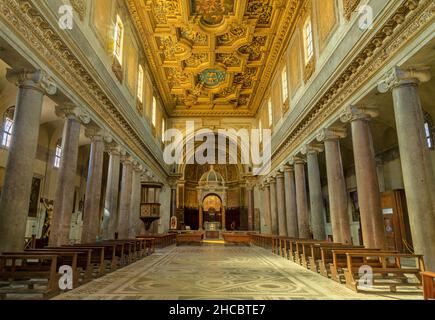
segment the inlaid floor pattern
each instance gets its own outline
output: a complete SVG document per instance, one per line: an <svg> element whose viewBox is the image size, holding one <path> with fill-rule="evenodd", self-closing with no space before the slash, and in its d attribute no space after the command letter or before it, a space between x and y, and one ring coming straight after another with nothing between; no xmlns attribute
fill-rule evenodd
<svg viewBox="0 0 435 320"><path fill-rule="evenodd" d="M135 300L190 300L211 299L258 300L281 299L286 300L299 299L341 299L422 299L421 294L392 294L388 293L378 294L356 293L339 284L261 248L255 247L224 246L219 245L204 245L200 247L181 246L177 247L173 246L158 251L152 255L124 268L93 281L76 289L55 297L55 299L79 300L84 299L99 300L103 299L114 300L120 299Z"/></svg>

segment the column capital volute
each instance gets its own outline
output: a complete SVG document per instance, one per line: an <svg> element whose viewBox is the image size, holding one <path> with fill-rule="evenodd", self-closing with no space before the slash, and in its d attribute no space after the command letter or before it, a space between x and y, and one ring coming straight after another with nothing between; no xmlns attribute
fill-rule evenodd
<svg viewBox="0 0 435 320"><path fill-rule="evenodd" d="M380 93L385 93L394 88L402 85L413 84L417 85L421 82L428 82L431 78L430 67L416 67L402 68L395 66L385 74L382 79L378 84L377 88Z"/></svg>
<svg viewBox="0 0 435 320"><path fill-rule="evenodd" d="M124 165L133 165L133 161L134 161L132 157L127 153L123 155L121 155L121 163Z"/></svg>
<svg viewBox="0 0 435 320"><path fill-rule="evenodd" d="M43 70L30 71L23 68L11 69L7 69L6 78L9 81L15 84L21 88L30 88L41 91L43 93L49 95L53 95L57 92L57 87L53 79Z"/></svg>
<svg viewBox="0 0 435 320"><path fill-rule="evenodd" d="M90 123L91 121L91 116L86 110L71 103L66 103L59 105L55 106L55 114L59 117L70 119L71 118L75 119L85 125Z"/></svg>
<svg viewBox="0 0 435 320"><path fill-rule="evenodd" d="M363 106L350 105L345 108L342 112L340 116L340 118L341 122L346 123L355 121L360 120L370 120L370 119L378 116L379 114L378 108L374 106L365 107Z"/></svg>
<svg viewBox="0 0 435 320"><path fill-rule="evenodd" d="M282 179L284 178L284 174L281 170L277 170L276 175L276 177L277 181L278 179Z"/></svg>
<svg viewBox="0 0 435 320"><path fill-rule="evenodd" d="M318 143L313 143L311 144L307 144L303 146L301 150L301 154L306 155L313 154L317 154L323 152L324 148L324 147L322 144Z"/></svg>
<svg viewBox="0 0 435 320"><path fill-rule="evenodd" d="M93 125L90 125L85 128L85 136L92 140L93 141L103 141L103 137L104 133L102 129L98 127Z"/></svg>
<svg viewBox="0 0 435 320"><path fill-rule="evenodd" d="M120 156L121 154L121 147L118 145L114 143L110 144L109 143L106 147L106 152L110 155Z"/></svg>
<svg viewBox="0 0 435 320"><path fill-rule="evenodd" d="M316 139L320 142L323 142L327 140L333 140L342 139L346 137L347 133L345 128L324 128L320 130L320 131L317 135Z"/></svg>
<svg viewBox="0 0 435 320"><path fill-rule="evenodd" d="M285 165L284 166L284 172L294 172L294 168L293 165L287 164Z"/></svg>
<svg viewBox="0 0 435 320"><path fill-rule="evenodd" d="M294 165L305 164L306 162L306 158L304 158L304 157L300 155L297 155L293 157L293 161Z"/></svg>
<svg viewBox="0 0 435 320"><path fill-rule="evenodd" d="M171 189L176 189L180 180L182 176L181 174L171 174L168 178L167 180L169 185Z"/></svg>
<svg viewBox="0 0 435 320"><path fill-rule="evenodd" d="M142 172L143 168L143 167L139 162L135 161L133 163L133 168L135 172L140 173Z"/></svg>

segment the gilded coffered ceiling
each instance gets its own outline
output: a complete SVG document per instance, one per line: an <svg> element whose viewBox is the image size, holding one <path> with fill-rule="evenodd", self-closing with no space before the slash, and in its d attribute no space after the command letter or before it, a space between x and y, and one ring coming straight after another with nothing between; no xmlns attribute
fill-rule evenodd
<svg viewBox="0 0 435 320"><path fill-rule="evenodd" d="M300 0L126 0L135 25L142 38L149 63L168 112L172 116L253 116L259 105L284 47L297 13Z"/></svg>

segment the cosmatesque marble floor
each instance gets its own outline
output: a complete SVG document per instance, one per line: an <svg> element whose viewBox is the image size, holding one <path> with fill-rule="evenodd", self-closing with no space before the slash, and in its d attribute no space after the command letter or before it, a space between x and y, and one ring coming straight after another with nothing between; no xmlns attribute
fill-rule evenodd
<svg viewBox="0 0 435 320"><path fill-rule="evenodd" d="M290 300L295 299L310 300L385 299L422 299L422 295L417 292L411 293L386 293L378 294L356 293L342 285L306 269L298 265L261 248L255 247L211 245L200 246L173 246L156 251L156 253L137 262L54 298L58 300L100 300L104 299L113 300L123 299L132 300L199 300L203 299L212 300L228 299L241 300L264 300L275 299Z"/></svg>

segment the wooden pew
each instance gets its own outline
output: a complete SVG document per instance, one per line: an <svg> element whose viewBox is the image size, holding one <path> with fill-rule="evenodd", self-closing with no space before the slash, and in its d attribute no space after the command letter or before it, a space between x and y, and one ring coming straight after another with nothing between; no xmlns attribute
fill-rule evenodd
<svg viewBox="0 0 435 320"><path fill-rule="evenodd" d="M117 246L118 252L120 256L120 262L122 266L124 266L136 261L137 257L136 250L136 245L135 240L120 240L116 239L118 240L106 240L101 243L104 244L109 244Z"/></svg>
<svg viewBox="0 0 435 320"><path fill-rule="evenodd" d="M329 265L330 276L332 280L341 283L344 278L344 274L343 270L347 265L347 253L376 253L383 252L398 253L395 251L383 251L380 249L368 249L364 248L352 249L353 248L341 249L334 248L331 250L332 256L332 261Z"/></svg>
<svg viewBox="0 0 435 320"><path fill-rule="evenodd" d="M119 258L116 254L117 248L115 244L76 244L72 245L65 245L61 248L72 248L77 250L84 249L92 249L91 264L93 268L93 276L94 278L102 276L108 272L114 271L118 268L118 264ZM46 247L51 249L57 247Z"/></svg>
<svg viewBox="0 0 435 320"><path fill-rule="evenodd" d="M325 243L329 243L331 242L309 239L293 239L295 240L290 240L290 245L291 243L289 254L293 256L293 262L297 263L298 264L303 265L303 256L304 245L319 244Z"/></svg>
<svg viewBox="0 0 435 320"><path fill-rule="evenodd" d="M29 253L48 254L54 254L58 252L73 252L77 253L77 263L76 261L78 279L76 280L80 281L80 284L85 284L93 279L92 272L92 249L86 249L82 248L78 249L70 248L57 247L55 248L29 249L24 250ZM74 285L75 288L78 285Z"/></svg>
<svg viewBox="0 0 435 320"><path fill-rule="evenodd" d="M54 296L60 292L59 283L60 275L57 268L58 264L58 256L50 254L45 255L37 254L36 255L25 253L10 255L0 255L0 280L2 285L0 287L0 299L6 299L8 294L21 294L25 295L30 294L34 295L41 294L43 299L48 299ZM18 285L22 285L20 288Z"/></svg>
<svg viewBox="0 0 435 320"><path fill-rule="evenodd" d="M310 244L310 253L307 253L309 262L309 269L314 272L319 273L326 277L329 277L329 265L332 261L332 249L363 249L363 246L355 246L346 244L336 243L331 242L329 243L316 243ZM326 261L326 257L330 257L330 260Z"/></svg>
<svg viewBox="0 0 435 320"><path fill-rule="evenodd" d="M196 232L194 233L188 233L178 234L176 238L177 244L177 246L184 243L190 244L195 243L201 245L203 240L204 234L203 232Z"/></svg>
<svg viewBox="0 0 435 320"><path fill-rule="evenodd" d="M373 277L373 286L388 286L391 292L396 292L398 286L415 286L421 289L422 285L420 273L424 271L424 264L422 255L396 253L378 252L346 252L347 262L347 266L343 270L347 287L357 292L360 291L360 286L359 282L360 276L359 272L361 266L370 266ZM415 267L404 267L402 264L402 259L410 259L414 259ZM410 282L406 275L413 275L417 282Z"/></svg>
<svg viewBox="0 0 435 320"><path fill-rule="evenodd" d="M75 251L56 251L58 250L47 252L34 250L34 251L28 253L34 256L38 256L55 255L57 256L57 270L64 265L70 266L72 270L73 282L73 289L79 286L80 273L77 267L77 264L79 252ZM6 256L21 256L28 252L4 252L3 254Z"/></svg>
<svg viewBox="0 0 435 320"><path fill-rule="evenodd" d="M265 249L270 249L272 246L272 238L274 237L273 235L259 234L250 234L251 238L253 241L254 245L261 247Z"/></svg>
<svg viewBox="0 0 435 320"><path fill-rule="evenodd" d="M231 244L243 244L249 246L250 246L250 235L241 233L222 233L223 237L225 242Z"/></svg>
<svg viewBox="0 0 435 320"><path fill-rule="evenodd" d="M143 236L137 236L136 238L144 241L145 242L145 246L147 249L147 255L149 255L155 252L155 240L157 240L153 237Z"/></svg>
<svg viewBox="0 0 435 320"><path fill-rule="evenodd" d="M427 300L435 300L435 272L431 272L425 271L426 272L421 272L421 274L423 285L423 289L424 299Z"/></svg>

